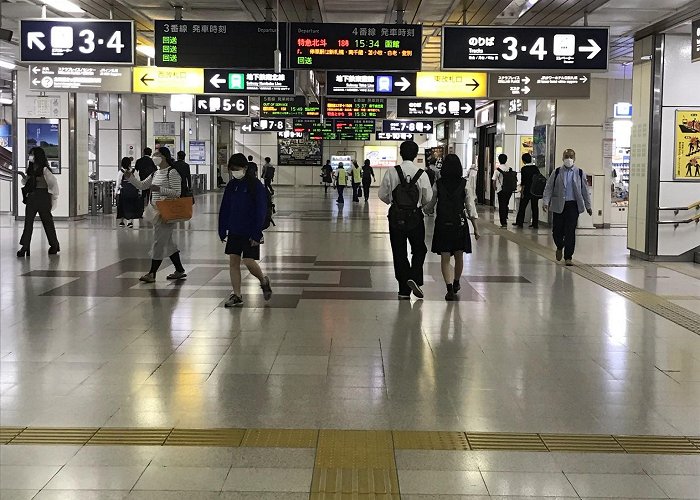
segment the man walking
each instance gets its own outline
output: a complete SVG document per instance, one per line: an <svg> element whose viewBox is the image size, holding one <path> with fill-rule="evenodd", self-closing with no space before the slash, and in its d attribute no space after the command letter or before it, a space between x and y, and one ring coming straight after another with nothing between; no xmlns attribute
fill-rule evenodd
<svg viewBox="0 0 700 500"><path fill-rule="evenodd" d="M522 155L523 166L521 170L521 195L519 208L514 226L519 228L523 228L525 216L527 210L528 204L531 204L532 212L532 222L530 227L534 228L538 228L539 216L538 199L532 196L531 190L534 176L539 172L538 167L532 163L532 157L528 152Z"/></svg>
<svg viewBox="0 0 700 500"><path fill-rule="evenodd" d="M338 167L334 174L338 195L337 202L340 206L344 204L344 190L347 185L348 174L342 162L339 162Z"/></svg>
<svg viewBox="0 0 700 500"><path fill-rule="evenodd" d="M257 163L254 162L254 159L252 155L250 155L246 158L248 159L247 168L248 173L254 177L254 178L258 178L258 167Z"/></svg>
<svg viewBox="0 0 700 500"><path fill-rule="evenodd" d="M177 161L173 164L173 168L180 174L182 181L181 196L192 196L192 186L190 165L184 161L186 156L185 151L179 151L177 154Z"/></svg>
<svg viewBox="0 0 700 500"><path fill-rule="evenodd" d="M360 188L362 184L362 171L360 167L356 161L353 161L352 164L351 175L351 179L353 194L353 202L359 202Z"/></svg>
<svg viewBox="0 0 700 500"><path fill-rule="evenodd" d="M568 149L563 152L563 166L556 169L549 177L543 197L543 204L545 212L551 208L553 215L553 239L556 246L556 261L561 261L563 255L567 267L573 265L572 260L575 248L575 233L579 215L585 211L592 215L591 201L587 185L585 173L579 168L575 166L575 150Z"/></svg>
<svg viewBox="0 0 700 500"><path fill-rule="evenodd" d="M155 173L157 169L151 157L153 151L147 147L143 151L143 156L136 161L134 168L139 173L139 179L143 181ZM142 197L144 204L144 206L151 202L151 189L142 190Z"/></svg>
<svg viewBox="0 0 700 500"><path fill-rule="evenodd" d="M510 198L517 189L517 174L513 169L507 166L508 157L504 154L499 154L498 159L498 164L492 178L495 184L495 190L498 200L500 224L502 228L506 228L508 219Z"/></svg>
<svg viewBox="0 0 700 500"><path fill-rule="evenodd" d="M427 252L425 241L425 229L422 208L430 202L433 194L429 179L425 172L413 163L419 152L418 145L412 141L404 141L399 148L403 163L386 172L378 192L379 198L389 206L389 227L395 274L399 289L398 300L409 300L411 292L418 298L422 299L424 295L421 287L423 283L423 266ZM407 241L411 246L412 259L409 264L407 249Z"/></svg>
<svg viewBox="0 0 700 500"><path fill-rule="evenodd" d="M272 181L274 180L275 168L271 163L271 157L265 157L265 163L262 168L262 176L264 180L264 184L270 194L274 196L274 190L272 186Z"/></svg>

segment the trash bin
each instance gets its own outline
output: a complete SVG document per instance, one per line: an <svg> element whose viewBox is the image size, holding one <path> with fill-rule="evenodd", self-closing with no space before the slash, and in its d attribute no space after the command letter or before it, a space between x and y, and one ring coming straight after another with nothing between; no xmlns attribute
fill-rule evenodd
<svg viewBox="0 0 700 500"><path fill-rule="evenodd" d="M104 189L102 209L103 207L103 213L108 215L113 213L113 206L115 198L115 192L116 190L114 181L107 181L103 183L103 191Z"/></svg>

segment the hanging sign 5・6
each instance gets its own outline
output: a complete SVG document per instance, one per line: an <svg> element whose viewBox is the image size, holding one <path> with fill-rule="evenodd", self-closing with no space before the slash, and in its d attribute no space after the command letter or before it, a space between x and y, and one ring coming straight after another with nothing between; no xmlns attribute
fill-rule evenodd
<svg viewBox="0 0 700 500"><path fill-rule="evenodd" d="M442 69L451 70L463 69L476 70L524 70L605 71L608 66L608 28L568 27L474 26L444 26L442 36Z"/></svg>
<svg viewBox="0 0 700 500"><path fill-rule="evenodd" d="M53 19L30 19L20 21L20 58L22 62L120 64L130 65L134 63L134 21L113 20Z"/></svg>

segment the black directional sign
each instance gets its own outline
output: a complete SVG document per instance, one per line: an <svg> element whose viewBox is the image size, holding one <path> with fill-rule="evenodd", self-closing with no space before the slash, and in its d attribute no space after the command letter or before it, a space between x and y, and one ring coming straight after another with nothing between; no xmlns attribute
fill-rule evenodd
<svg viewBox="0 0 700 500"><path fill-rule="evenodd" d="M249 116L249 98L246 96L229 96L223 95L219 96L207 95L197 95L195 103L195 113L198 115L218 115L241 116Z"/></svg>
<svg viewBox="0 0 700 500"><path fill-rule="evenodd" d="M326 95L346 95L399 96L415 96L416 88L416 73L393 73L389 72L379 73L355 72L344 72L328 71L326 81Z"/></svg>
<svg viewBox="0 0 700 500"><path fill-rule="evenodd" d="M324 99L324 115L330 118L385 118L387 101L381 98L334 98L330 97Z"/></svg>
<svg viewBox="0 0 700 500"><path fill-rule="evenodd" d="M417 70L421 68L422 27L418 25L347 24L335 23L290 23L290 67L297 69L376 70Z"/></svg>
<svg viewBox="0 0 700 500"><path fill-rule="evenodd" d="M544 99L573 98L590 98L590 74L526 73L489 73L489 98L494 99L521 98Z"/></svg>
<svg viewBox="0 0 700 500"><path fill-rule="evenodd" d="M20 21L20 58L22 62L121 64L134 65L135 34L133 21L65 19L30 19Z"/></svg>
<svg viewBox="0 0 700 500"><path fill-rule="evenodd" d="M434 131L434 126L433 121L417 121L395 120L383 120L382 127L383 132L406 132L424 134L432 134Z"/></svg>
<svg viewBox="0 0 700 500"><path fill-rule="evenodd" d="M306 104L306 98L303 96L265 96L260 98L260 117L320 117L320 105L317 103Z"/></svg>
<svg viewBox="0 0 700 500"><path fill-rule="evenodd" d="M163 21L155 20L154 27L156 66L210 68L221 67L255 69L259 68L272 69L274 65L274 54L277 44L276 23L240 22L215 20L209 21ZM286 58L286 24L281 23L279 41L284 61Z"/></svg>
<svg viewBox="0 0 700 500"><path fill-rule="evenodd" d="M379 141L410 141L414 140L414 134L405 132L377 132L375 135L375 139Z"/></svg>
<svg viewBox="0 0 700 500"><path fill-rule="evenodd" d="M694 21L693 20L691 30L692 30L691 43L691 61L696 62L700 61L700 19L698 19Z"/></svg>
<svg viewBox="0 0 700 500"><path fill-rule="evenodd" d="M42 65L29 65L30 85L30 90L45 91L53 90L79 92L104 92L129 93L132 89L132 81L131 68L122 66L74 65L42 64Z"/></svg>
<svg viewBox="0 0 700 500"><path fill-rule="evenodd" d="M522 70L605 71L608 66L608 28L572 27L470 26L444 26L442 34L442 68L448 70L462 69L501 70Z"/></svg>
<svg viewBox="0 0 700 500"><path fill-rule="evenodd" d="M204 92L218 94L224 93L237 94L294 94L295 84L294 71L285 70L280 73L275 73L271 71L249 71L237 69L204 69Z"/></svg>
<svg viewBox="0 0 700 500"><path fill-rule="evenodd" d="M397 99L397 118L474 118L475 101L472 99Z"/></svg>
<svg viewBox="0 0 700 500"><path fill-rule="evenodd" d="M255 132L258 131L262 132L267 131L284 131L286 127L286 121L283 119L275 119L259 118L251 118L251 131Z"/></svg>

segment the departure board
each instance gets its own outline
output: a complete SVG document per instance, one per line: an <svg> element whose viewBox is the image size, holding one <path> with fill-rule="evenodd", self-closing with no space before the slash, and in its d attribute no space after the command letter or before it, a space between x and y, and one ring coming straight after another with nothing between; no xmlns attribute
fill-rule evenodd
<svg viewBox="0 0 700 500"><path fill-rule="evenodd" d="M333 121L327 121L323 123L317 121L312 124L308 131L309 138L318 140L322 139L327 140L337 140L337 135Z"/></svg>
<svg viewBox="0 0 700 500"><path fill-rule="evenodd" d="M265 96L260 98L260 117L320 117L320 105L317 103L306 104L306 98L303 96Z"/></svg>
<svg viewBox="0 0 700 500"><path fill-rule="evenodd" d="M375 121L372 119L355 119L353 120L343 119L334 120L336 134L339 140L369 140L375 131Z"/></svg>
<svg viewBox="0 0 700 500"><path fill-rule="evenodd" d="M379 98L326 98L324 101L324 115L330 118L386 118L387 99Z"/></svg>
<svg viewBox="0 0 700 500"><path fill-rule="evenodd" d="M418 25L385 25L381 24L371 25L356 23L347 24L335 23L290 23L290 68L301 69L372 70L419 70L421 66L422 42L422 27Z"/></svg>

